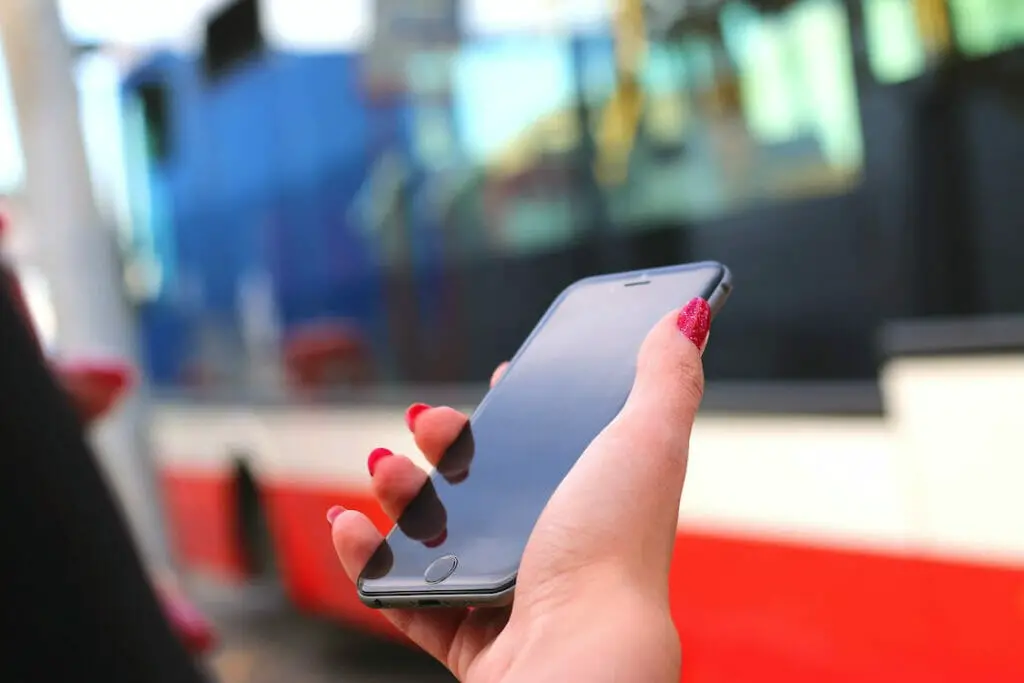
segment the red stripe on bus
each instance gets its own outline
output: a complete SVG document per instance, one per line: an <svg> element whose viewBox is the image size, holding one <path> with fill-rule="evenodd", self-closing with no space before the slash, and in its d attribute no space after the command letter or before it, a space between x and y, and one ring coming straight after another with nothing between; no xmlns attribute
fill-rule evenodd
<svg viewBox="0 0 1024 683"><path fill-rule="evenodd" d="M680 532L671 576L672 606L684 649L684 681L699 683L787 682L914 683L961 682L1018 683L1024 679L1024 567L1005 567L818 547L803 543ZM362 606L334 556L324 513L335 504L365 511L383 531L389 522L365 491L326 489L297 484L277 483L264 486L262 493L284 582L294 603L307 611L330 614L372 631L394 636L379 614ZM234 579L243 571L233 484L225 478L167 474L163 481L176 545L185 564Z"/></svg>

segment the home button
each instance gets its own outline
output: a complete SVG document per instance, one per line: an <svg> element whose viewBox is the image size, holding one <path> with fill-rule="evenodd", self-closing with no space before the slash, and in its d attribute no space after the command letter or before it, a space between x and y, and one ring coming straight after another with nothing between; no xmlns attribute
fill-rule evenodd
<svg viewBox="0 0 1024 683"><path fill-rule="evenodd" d="M442 582L450 576L456 568L458 563L457 557L453 555L446 555L432 562L425 571L424 578L427 583L434 584Z"/></svg>

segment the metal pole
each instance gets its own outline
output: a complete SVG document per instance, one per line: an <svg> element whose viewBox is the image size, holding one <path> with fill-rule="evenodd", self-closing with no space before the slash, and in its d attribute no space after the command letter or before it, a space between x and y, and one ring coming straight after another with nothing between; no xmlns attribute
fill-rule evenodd
<svg viewBox="0 0 1024 683"><path fill-rule="evenodd" d="M80 359L112 357L133 362L136 358L130 311L121 289L113 230L104 229L95 205L79 119L78 92L72 77L73 60L54 0L0 0L0 29L25 163L25 191L34 253L47 280L57 323L57 354L63 358ZM145 407L140 386L94 433L96 449L107 475L120 500L145 559L157 569L169 566L153 468L145 438Z"/></svg>

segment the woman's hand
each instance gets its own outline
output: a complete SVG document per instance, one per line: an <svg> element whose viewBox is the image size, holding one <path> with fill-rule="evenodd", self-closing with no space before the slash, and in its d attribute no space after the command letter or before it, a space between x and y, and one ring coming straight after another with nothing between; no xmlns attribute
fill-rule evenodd
<svg viewBox="0 0 1024 683"><path fill-rule="evenodd" d="M679 642L669 611L668 576L687 461L690 432L704 389L700 356L707 338L711 315L706 301L696 298L681 310L665 316L649 334L640 351L637 374L628 400L618 415L587 448L546 506L529 539L517 577L514 605L503 609L385 610L387 617L407 636L447 666L460 680L473 682L518 681L541 683L548 681L678 681L680 670ZM379 449L370 457L374 491L385 511L395 519L428 476L407 458ZM335 507L328 512L335 548L348 575L355 580L383 538L364 514ZM411 407L406 417L418 446L429 461L436 464L467 422L466 416L448 407L429 408L421 404ZM504 365L492 376L492 385L500 378Z"/></svg>

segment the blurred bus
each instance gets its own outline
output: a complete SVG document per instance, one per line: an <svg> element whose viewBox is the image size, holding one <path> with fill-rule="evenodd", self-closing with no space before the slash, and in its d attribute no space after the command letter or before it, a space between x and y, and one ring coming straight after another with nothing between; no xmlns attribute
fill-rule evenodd
<svg viewBox="0 0 1024 683"><path fill-rule="evenodd" d="M364 510L384 528L387 522L371 498L364 457L377 445L415 452L400 416L413 400L473 408L494 365L509 357L562 286L591 273L714 258L733 267L738 288L705 359L709 384L681 511L672 596L689 681L1024 681L1024 473L1013 411L1024 402L1024 311L1021 81L1024 5L978 0L819 0L650 3L644 22L649 35L631 91L616 76L615 13L603 4L488 18L487 2L381 3L373 40L344 52L282 52L262 35L257 2L234 2L210 22L202 55L158 54L135 67L123 83L132 212L124 280L136 297L146 365L160 400L153 431L175 547L185 565L231 581L275 581L297 606L387 634L380 616L361 607L333 555L323 514L333 503Z"/></svg>

